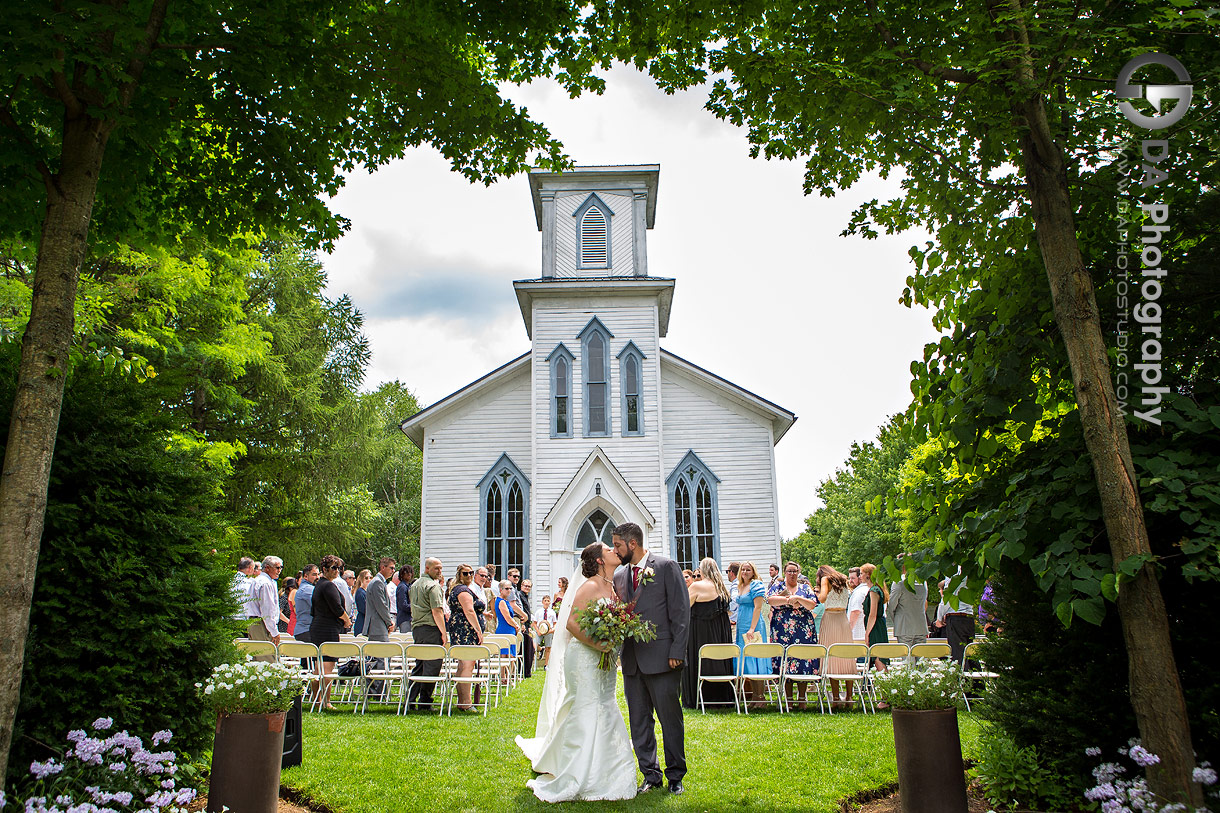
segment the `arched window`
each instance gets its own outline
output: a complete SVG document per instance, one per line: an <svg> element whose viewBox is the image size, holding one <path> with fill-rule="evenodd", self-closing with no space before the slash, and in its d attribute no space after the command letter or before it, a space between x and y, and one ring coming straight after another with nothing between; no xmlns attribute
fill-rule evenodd
<svg viewBox="0 0 1220 813"><path fill-rule="evenodd" d="M609 339L613 337L598 318L594 317L578 336L582 343L582 369L584 405L584 436L589 437L608 436L610 432L610 422L609 393L610 389L609 368Z"/></svg>
<svg viewBox="0 0 1220 813"><path fill-rule="evenodd" d="M550 409L550 438L569 438L573 436L572 427L572 364L575 358L562 343L555 348L547 359L550 365L551 404Z"/></svg>
<svg viewBox="0 0 1220 813"><path fill-rule="evenodd" d="M611 219L614 214L606 204L595 194L590 194L574 213L577 224L579 268L611 268Z"/></svg>
<svg viewBox="0 0 1220 813"><path fill-rule="evenodd" d="M621 435L626 436L639 436L645 434L645 428L643 406L643 354L633 342L629 342L618 355L620 364L621 400Z"/></svg>
<svg viewBox="0 0 1220 813"><path fill-rule="evenodd" d="M506 573L508 569L515 567L521 571L523 579L528 576L528 502L530 483L508 455L504 453L478 484L480 495L480 562L496 565L498 573Z"/></svg>
<svg viewBox="0 0 1220 813"><path fill-rule="evenodd" d="M719 480L694 452L690 450L666 480L669 497L671 536L674 558L682 568L695 569L704 557L719 558L717 487Z"/></svg>
<svg viewBox="0 0 1220 813"><path fill-rule="evenodd" d="M612 532L615 524L607 514L602 509L596 509L589 515L581 525L576 538L576 550L577 554L589 544L599 541L607 545L612 545Z"/></svg>

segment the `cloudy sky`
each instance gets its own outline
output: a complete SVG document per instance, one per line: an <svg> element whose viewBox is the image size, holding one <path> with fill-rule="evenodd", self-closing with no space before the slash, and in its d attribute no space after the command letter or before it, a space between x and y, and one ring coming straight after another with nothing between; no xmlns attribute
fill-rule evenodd
<svg viewBox="0 0 1220 813"><path fill-rule="evenodd" d="M512 89L509 95L552 129L577 164L661 164L656 223L648 238L650 274L677 279L669 332L663 347L797 413L798 421L776 448L781 533L788 539L802 531L804 518L819 506L816 485L842 465L853 441L873 440L880 425L909 402L909 363L935 335L927 311L906 309L897 302L911 268L906 249L926 238L915 232L872 240L840 236L853 208L865 199L891 197L896 185L872 177L832 199L801 194L803 164L749 159L745 133L702 110L704 95L696 91L666 97L647 78L625 67L609 73L606 94L573 100L550 82ZM427 406L530 348L511 285L513 280L540 277L540 240L524 175L487 187L466 183L436 152L422 148L370 175L353 175L331 206L352 220L352 229L323 261L329 273L329 295L349 294L364 314L373 352L367 387L398 378Z"/></svg>

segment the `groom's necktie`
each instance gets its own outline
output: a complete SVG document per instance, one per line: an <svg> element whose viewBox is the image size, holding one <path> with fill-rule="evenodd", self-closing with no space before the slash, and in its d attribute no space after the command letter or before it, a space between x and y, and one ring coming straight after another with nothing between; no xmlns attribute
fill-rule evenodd
<svg viewBox="0 0 1220 813"><path fill-rule="evenodd" d="M639 586L640 573L641 569L638 565L633 567L633 591L638 590Z"/></svg>

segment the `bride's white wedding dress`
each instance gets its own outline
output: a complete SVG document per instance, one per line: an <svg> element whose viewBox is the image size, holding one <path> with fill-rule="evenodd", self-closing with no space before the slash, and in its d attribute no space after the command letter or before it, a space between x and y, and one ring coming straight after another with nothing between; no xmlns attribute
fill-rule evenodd
<svg viewBox="0 0 1220 813"><path fill-rule="evenodd" d="M636 794L636 766L630 737L616 698L616 670L598 669L599 652L572 638L565 628L570 607L565 607L553 643L562 647L558 664L554 650L550 657L535 739L518 736L516 741L540 775L526 783L539 799L548 802L579 800L617 800L633 798ZM575 595L578 584L569 587L569 595Z"/></svg>

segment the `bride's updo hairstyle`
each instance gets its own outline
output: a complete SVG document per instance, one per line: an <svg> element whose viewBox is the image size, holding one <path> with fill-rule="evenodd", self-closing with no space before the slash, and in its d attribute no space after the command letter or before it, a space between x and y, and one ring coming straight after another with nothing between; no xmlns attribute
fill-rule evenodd
<svg viewBox="0 0 1220 813"><path fill-rule="evenodd" d="M598 574L600 568L600 564L599 560L603 558L603 551L604 545L600 542L593 542L585 547L582 551L581 556L581 570L584 577L590 578Z"/></svg>

